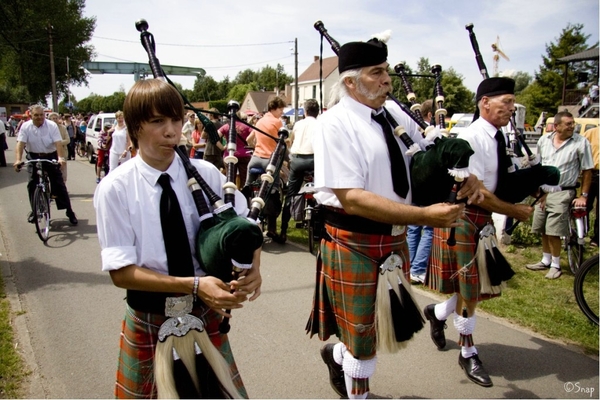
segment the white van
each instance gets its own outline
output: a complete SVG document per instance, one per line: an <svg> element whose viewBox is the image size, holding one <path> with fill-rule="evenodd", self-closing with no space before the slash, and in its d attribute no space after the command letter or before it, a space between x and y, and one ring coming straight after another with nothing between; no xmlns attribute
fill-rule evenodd
<svg viewBox="0 0 600 400"><path fill-rule="evenodd" d="M462 131L468 127L472 122L474 115L475 114L464 114L452 127L449 132L449 137L454 138Z"/></svg>
<svg viewBox="0 0 600 400"><path fill-rule="evenodd" d="M97 142L103 127L103 126L107 124L114 125L116 121L115 113L102 113L93 115L89 119L86 131L86 139L88 146L88 152L90 152L90 148L93 149L93 153L96 154L97 152Z"/></svg>

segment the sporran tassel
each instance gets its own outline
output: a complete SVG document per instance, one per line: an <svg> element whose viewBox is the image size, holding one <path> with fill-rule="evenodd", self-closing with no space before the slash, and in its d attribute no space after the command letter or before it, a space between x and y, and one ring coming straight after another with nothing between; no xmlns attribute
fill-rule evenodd
<svg viewBox="0 0 600 400"><path fill-rule="evenodd" d="M493 254L501 281L505 282L512 278L515 274L515 273L511 266L506 259L499 250L496 245L493 244L492 248Z"/></svg>
<svg viewBox="0 0 600 400"><path fill-rule="evenodd" d="M402 260L398 254L392 254L381 264L378 282L375 319L377 334L377 342L378 350L391 353L395 353L406 346L407 342L424 326L425 321L411 294L410 284L406 281L402 269Z"/></svg>

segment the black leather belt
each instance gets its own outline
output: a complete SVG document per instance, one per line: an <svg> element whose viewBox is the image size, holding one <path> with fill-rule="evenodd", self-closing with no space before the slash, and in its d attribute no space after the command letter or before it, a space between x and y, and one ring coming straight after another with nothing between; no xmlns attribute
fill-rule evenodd
<svg viewBox="0 0 600 400"><path fill-rule="evenodd" d="M337 228L353 232L365 234L384 235L391 235L393 226L392 225L378 222L362 217L348 214L341 209L332 207L323 207L323 210L325 223Z"/></svg>
<svg viewBox="0 0 600 400"><path fill-rule="evenodd" d="M29 152L28 154L31 159L57 159L58 157L56 150L55 152L47 153L39 153Z"/></svg>
<svg viewBox="0 0 600 400"><path fill-rule="evenodd" d="M314 158L314 154L292 154L292 156L299 158L309 159Z"/></svg>

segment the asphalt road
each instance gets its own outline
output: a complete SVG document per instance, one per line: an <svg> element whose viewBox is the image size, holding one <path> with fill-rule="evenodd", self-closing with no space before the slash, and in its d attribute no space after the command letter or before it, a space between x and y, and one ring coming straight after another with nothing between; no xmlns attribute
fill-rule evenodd
<svg viewBox="0 0 600 400"><path fill-rule="evenodd" d="M0 261L3 276L15 315L14 322L18 347L31 371L26 398L112 398L121 321L124 311L124 291L114 287L107 274L101 271L92 196L96 187L93 166L80 159L68 162L68 188L80 225L71 227L64 214L54 209L51 237L46 246L37 237L34 226L25 222L29 207L26 195L26 173L16 173L10 168L0 168ZM584 355L577 349L536 335L490 316L479 314L475 339L481 357L494 382L493 388L482 388L468 381L457 363L459 348L456 342L458 335L450 323L446 333L449 342L446 351L437 351L425 327L400 354L379 354L377 370L371 382L372 398L599 398L598 358ZM237 363L251 398L336 398L329 385L327 370L319 355L320 341L314 336L311 340L304 331L312 301L314 282L314 258L304 249L291 244L267 244L262 255L263 293L259 299L234 312L230 337ZM422 306L435 301L429 294L416 288L416 297ZM7 160L12 163L15 140L8 137Z"/></svg>

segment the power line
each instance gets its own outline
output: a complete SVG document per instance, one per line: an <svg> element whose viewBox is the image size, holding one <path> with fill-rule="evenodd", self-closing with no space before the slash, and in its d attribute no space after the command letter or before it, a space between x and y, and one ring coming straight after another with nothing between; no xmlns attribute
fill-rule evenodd
<svg viewBox="0 0 600 400"><path fill-rule="evenodd" d="M162 46L187 47L198 48L224 47L243 47L264 46L286 44L293 43L293 41L287 41L285 42L259 43L241 44L228 44L206 45L180 44L168 43L156 43ZM130 43L134 43L138 44L139 41L103 37L94 35L93 38L113 41Z"/></svg>

